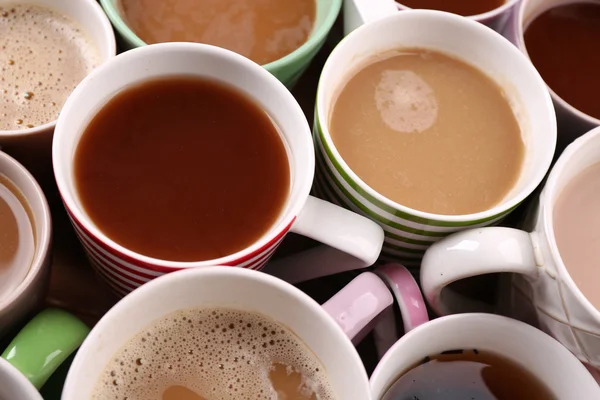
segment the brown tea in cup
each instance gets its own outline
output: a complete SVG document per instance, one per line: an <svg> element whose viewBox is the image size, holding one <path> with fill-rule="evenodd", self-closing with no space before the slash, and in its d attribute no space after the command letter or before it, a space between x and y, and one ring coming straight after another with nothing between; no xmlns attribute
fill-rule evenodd
<svg viewBox="0 0 600 400"><path fill-rule="evenodd" d="M408 7L415 9L432 9L450 12L464 16L472 16L482 14L493 10L505 4L506 0L400 0L399 3Z"/></svg>
<svg viewBox="0 0 600 400"><path fill-rule="evenodd" d="M123 0L118 0L117 6L124 20L136 35L148 44L166 42L196 42L214 45L234 51L251 59L260 64L266 64L279 59L294 51L307 41L312 30L316 16L316 0Z"/></svg>

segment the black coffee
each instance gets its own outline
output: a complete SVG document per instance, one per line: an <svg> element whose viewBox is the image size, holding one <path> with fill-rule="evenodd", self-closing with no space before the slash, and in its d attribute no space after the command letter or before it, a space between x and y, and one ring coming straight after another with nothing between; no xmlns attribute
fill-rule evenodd
<svg viewBox="0 0 600 400"><path fill-rule="evenodd" d="M428 357L403 375L388 389L382 400L557 400L550 392L548 388L527 370L507 359L492 353L473 350L446 351L439 355Z"/></svg>

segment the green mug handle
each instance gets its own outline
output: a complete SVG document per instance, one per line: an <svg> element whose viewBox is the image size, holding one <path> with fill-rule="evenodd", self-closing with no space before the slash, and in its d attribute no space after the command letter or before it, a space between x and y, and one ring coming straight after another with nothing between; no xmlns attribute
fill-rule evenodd
<svg viewBox="0 0 600 400"><path fill-rule="evenodd" d="M15 367L39 390L62 363L80 346L90 330L81 320L69 313L60 309L48 308L36 315L17 335L11 342L1 356Z"/></svg>

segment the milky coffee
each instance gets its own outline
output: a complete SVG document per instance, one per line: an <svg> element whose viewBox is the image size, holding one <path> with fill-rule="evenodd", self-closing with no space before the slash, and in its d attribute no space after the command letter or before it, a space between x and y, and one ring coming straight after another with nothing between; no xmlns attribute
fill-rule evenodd
<svg viewBox="0 0 600 400"><path fill-rule="evenodd" d="M0 130L14 130L30 128L56 120L61 109L68 96L75 87L100 61L99 52L79 25L65 16L51 9L34 5L14 4L0 5Z"/></svg>
<svg viewBox="0 0 600 400"><path fill-rule="evenodd" d="M323 367L317 358L296 335L275 321L256 313L220 308L197 308L179 311L158 320L140 332L112 357L96 385L92 399L97 400L121 399L166 400L223 400L246 399L295 400L331 400L336 399Z"/></svg>

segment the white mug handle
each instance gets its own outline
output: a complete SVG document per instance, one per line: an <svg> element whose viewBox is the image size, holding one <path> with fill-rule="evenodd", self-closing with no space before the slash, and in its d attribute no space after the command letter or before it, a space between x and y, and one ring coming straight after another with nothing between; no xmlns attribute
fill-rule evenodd
<svg viewBox="0 0 600 400"><path fill-rule="evenodd" d="M425 297L432 308L440 315L445 315L461 312L484 311L492 311L489 305L466 297L444 288L455 281L480 275L495 273L519 273L532 280L537 279L541 263L536 255L539 251L535 235L516 229L500 227L488 227L462 231L449 236L432 245L425 253L421 266L421 283Z"/></svg>
<svg viewBox="0 0 600 400"><path fill-rule="evenodd" d="M345 0L343 5L344 21L344 35L348 35L352 31L360 26L369 22L374 21L393 14L399 10L394 0Z"/></svg>
<svg viewBox="0 0 600 400"><path fill-rule="evenodd" d="M311 238L327 245L321 246L267 263L263 271L293 284L324 276L331 275L340 272L364 268L374 264L380 254L384 239L384 231L378 224L367 218L338 206L310 195L305 205L290 230L295 233Z"/></svg>

